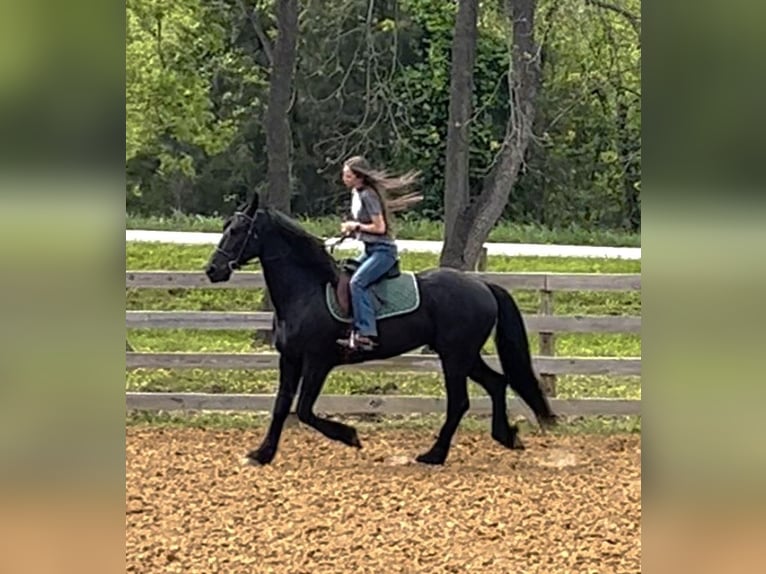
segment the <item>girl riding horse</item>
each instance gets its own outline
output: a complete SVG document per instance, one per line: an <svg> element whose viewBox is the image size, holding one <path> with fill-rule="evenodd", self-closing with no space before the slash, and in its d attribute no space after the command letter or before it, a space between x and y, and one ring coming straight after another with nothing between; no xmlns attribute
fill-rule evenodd
<svg viewBox="0 0 766 574"><path fill-rule="evenodd" d="M397 263L398 253L391 224L391 212L404 209L422 200L422 195L412 193L391 200L386 192L408 188L417 180L417 172L411 172L395 177L388 176L385 172L373 170L363 157L355 156L345 161L342 172L343 183L351 190L351 210L352 220L341 223L341 234L353 235L364 244L364 252L358 260L359 265L350 282L353 322L349 338L337 340L339 344L355 349L371 350L379 343L375 313L369 290L370 286L386 274Z"/></svg>

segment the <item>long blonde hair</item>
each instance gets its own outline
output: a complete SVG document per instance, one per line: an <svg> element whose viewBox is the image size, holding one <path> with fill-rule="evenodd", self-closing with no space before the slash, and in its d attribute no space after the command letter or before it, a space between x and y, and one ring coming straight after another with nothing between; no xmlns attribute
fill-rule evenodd
<svg viewBox="0 0 766 574"><path fill-rule="evenodd" d="M385 171L372 169L366 159L361 156L353 156L345 161L344 165L350 169L355 175L362 178L364 184L375 192L381 203L388 233L393 237L393 214L407 209L423 200L423 195L415 192L409 193L402 193L416 183L420 175L419 171L412 170L400 175L390 175Z"/></svg>

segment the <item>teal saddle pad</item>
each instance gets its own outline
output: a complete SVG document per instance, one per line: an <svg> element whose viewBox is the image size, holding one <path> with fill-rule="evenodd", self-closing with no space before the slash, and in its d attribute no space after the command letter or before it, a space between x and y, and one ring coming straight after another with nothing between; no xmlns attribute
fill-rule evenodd
<svg viewBox="0 0 766 574"><path fill-rule="evenodd" d="M399 276L392 279L383 279L370 287L372 303L375 308L375 315L378 320L406 314L415 311L420 303L420 295L414 272L401 272ZM351 322L351 317L343 313L338 303L334 287L329 282L326 286L326 303L330 312L335 319L345 322Z"/></svg>

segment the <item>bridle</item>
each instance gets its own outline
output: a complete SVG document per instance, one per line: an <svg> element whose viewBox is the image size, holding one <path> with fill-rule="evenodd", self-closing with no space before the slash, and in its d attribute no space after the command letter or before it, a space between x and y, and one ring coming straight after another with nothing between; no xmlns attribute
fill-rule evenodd
<svg viewBox="0 0 766 574"><path fill-rule="evenodd" d="M246 219L249 223L247 234L244 241L237 256L235 257L230 253L220 247L216 247L216 252L220 253L226 257L229 270L233 272L233 271L242 267L241 260L251 239L258 236L255 232L255 217L252 217L243 212L237 212L234 213L234 218L240 217Z"/></svg>
<svg viewBox="0 0 766 574"><path fill-rule="evenodd" d="M231 272L242 267L242 258L250 242L254 238L258 238L255 228L256 218L240 211L234 213L233 219L240 217L248 221L248 230L245 238L236 257L228 251L218 246L216 248L216 252L221 253L227 260L227 266ZM262 262L273 261L283 258L289 254L290 247L278 253L274 254L269 257L264 257L262 253L259 258Z"/></svg>

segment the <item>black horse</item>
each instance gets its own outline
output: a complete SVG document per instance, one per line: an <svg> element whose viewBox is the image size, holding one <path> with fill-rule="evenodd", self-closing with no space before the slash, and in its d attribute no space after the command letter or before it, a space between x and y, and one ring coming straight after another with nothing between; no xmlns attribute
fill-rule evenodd
<svg viewBox="0 0 766 574"><path fill-rule="evenodd" d="M326 250L322 241L308 233L282 213L268 209L258 209L259 197L256 193L244 211L238 211L226 221L221 239L206 268L206 273L211 282L227 281L234 270L255 258L259 258L275 312L275 346L279 353L280 380L270 426L260 446L246 456L252 463L267 464L273 460L286 418L301 381L297 412L299 420L334 440L359 448L361 444L354 427L317 416L312 410L328 375L337 365L390 358L427 344L439 355L445 377L447 404L446 419L433 446L415 459L421 463L443 464L447 457L451 441L462 417L469 409L467 376L487 390L492 402L492 437L508 449L524 449L516 425L509 424L506 408L506 386L510 386L534 412L541 425L554 425L556 419L532 369L527 335L520 311L509 293L502 288L466 273L447 268L432 269L415 274L420 293L420 306L412 313L379 321L380 345L373 350L351 355L336 342L348 326L331 315L325 303L326 284L338 282L339 265ZM504 376L487 365L479 353L496 325L495 341Z"/></svg>

